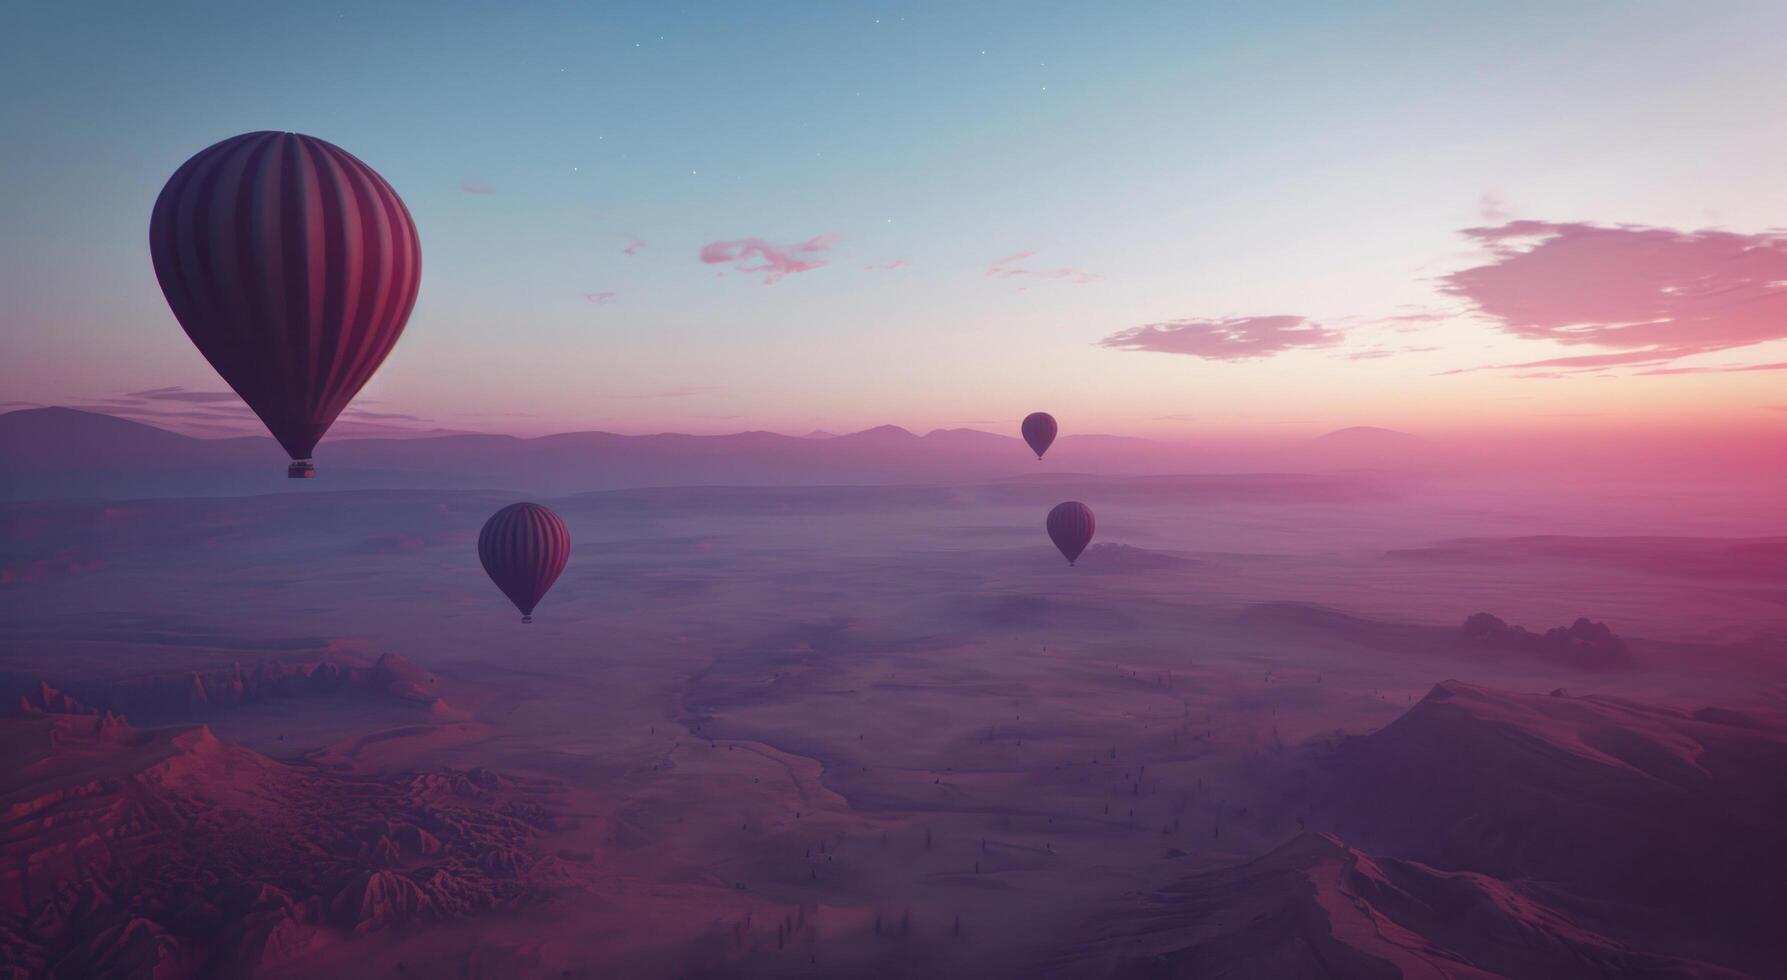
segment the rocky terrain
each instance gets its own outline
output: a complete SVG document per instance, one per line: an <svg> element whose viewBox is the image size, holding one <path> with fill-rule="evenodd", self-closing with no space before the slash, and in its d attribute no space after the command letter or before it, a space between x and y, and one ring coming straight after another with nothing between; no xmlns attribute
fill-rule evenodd
<svg viewBox="0 0 1787 980"><path fill-rule="evenodd" d="M438 681L400 655L385 652L370 667L338 653L329 657L264 659L245 669L240 663L179 670L165 670L103 679L66 681L67 693L51 687L45 680L14 681L8 686L17 692L11 699L22 708L65 712L107 710L133 717L180 721L218 710L282 699L345 693L370 695L408 703L434 714L448 714L449 706L433 692Z"/></svg>
<svg viewBox="0 0 1787 980"><path fill-rule="evenodd" d="M1306 774L1309 824L1330 829L1372 851L1420 861L1433 867L1515 882L1584 925L1639 949L1720 963L1766 976L1787 957L1777 913L1787 898L1787 753L1787 723L1778 717L1719 709L1689 711L1605 697L1515 694L1449 681L1438 685L1408 712L1376 733L1344 739L1331 751L1317 751Z"/></svg>
<svg viewBox="0 0 1787 980"><path fill-rule="evenodd" d="M1735 978L1743 975L1711 964L1634 950L1585 926L1516 885L1478 874L1440 871L1415 862L1373 857L1328 834L1305 833L1260 858L1241 864L1193 872L1163 890L1136 896L1067 946L1042 970L1058 977L1249 977L1305 980L1340 977L1392 980L1484 980L1499 977L1569 980L1582 977Z"/></svg>
<svg viewBox="0 0 1787 980"><path fill-rule="evenodd" d="M369 778L276 761L222 741L203 725L141 730L50 691L43 706L0 721L0 955L9 977L245 977L358 934L402 928L413 921L448 919L526 904L570 873L559 859L542 853L539 838L565 822L551 783L516 781L479 768Z"/></svg>
<svg viewBox="0 0 1787 980"><path fill-rule="evenodd" d="M1570 627L1555 627L1542 634L1534 633L1520 626L1512 625L1489 613L1477 613L1467 618L1458 633L1458 642L1466 648L1492 652L1509 652L1552 659L1561 662L1588 668L1604 668L1630 665L1631 658L1626 642L1614 634L1606 624L1579 617Z"/></svg>
<svg viewBox="0 0 1787 980"><path fill-rule="evenodd" d="M1314 499L1296 479L1136 481L1041 473L1029 479L944 487L711 487L616 491L552 500L578 541L574 559L532 626L522 627L477 561L476 532L507 491L278 493L242 498L0 503L0 564L28 572L0 588L0 741L0 960L25 976L570 978L1192 976L1782 976L1772 912L1783 904L1782 607L1759 539L1673 538L1660 546L1730 572L1680 577L1631 540L1574 538L1568 562L1529 542L1407 559L1391 550L1454 540L1465 514L1475 534L1618 530L1629 518L1584 505L1549 523L1500 501ZM1482 608L1510 623L1565 627L1570 647L1624 643L1630 660L1609 668L1547 651L1460 643L1459 623ZM1100 539L1071 570L1040 535L1038 502L1080 493L1099 498ZM1719 509L1670 507L1698 522Z"/></svg>

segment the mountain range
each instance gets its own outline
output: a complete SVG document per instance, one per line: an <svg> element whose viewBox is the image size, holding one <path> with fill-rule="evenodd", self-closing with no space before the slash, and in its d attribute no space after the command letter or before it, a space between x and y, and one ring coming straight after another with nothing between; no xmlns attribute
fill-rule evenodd
<svg viewBox="0 0 1787 980"><path fill-rule="evenodd" d="M1315 742L1291 794L1306 830L1250 861L1212 864L1172 851L1167 858L1186 870L1163 887L1131 895L1064 942L1036 973L1053 977L1425 978L1463 980L1601 977L1698 978L1777 977L1787 952L1778 921L1787 873L1780 847L1787 786L1787 718L1720 708L1692 710L1606 697L1524 694L1445 680L1390 725L1325 747Z"/></svg>
<svg viewBox="0 0 1787 980"><path fill-rule="evenodd" d="M1263 461L1219 457L1182 445L1111 435L1065 435L1039 463L1018 438L965 428L939 429L920 435L890 424L838 436L820 432L798 437L756 430L726 435L630 435L593 431L532 437L480 434L335 439L325 442L317 454L319 478L313 485L295 484L284 478L285 456L269 437L201 439L102 413L54 407L19 410L0 415L0 498L218 496L310 489L429 488L445 489L500 488L555 495L579 491L658 486L875 484L974 482L1040 474L1085 473L1124 475L1238 471ZM1362 452L1337 452L1333 441L1314 441L1302 460L1322 469L1369 467L1382 455L1383 438L1367 438Z"/></svg>

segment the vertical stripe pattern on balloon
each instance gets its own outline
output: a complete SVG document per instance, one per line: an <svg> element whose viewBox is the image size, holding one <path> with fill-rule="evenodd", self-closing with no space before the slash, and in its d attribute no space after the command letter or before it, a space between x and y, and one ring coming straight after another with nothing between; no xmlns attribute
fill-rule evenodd
<svg viewBox="0 0 1787 980"><path fill-rule="evenodd" d="M323 434L374 373L400 338L419 291L421 268L420 240L406 206L386 181L354 156L324 140L293 133L255 132L224 140L191 157L166 183L150 216L150 247L155 271L172 312L200 352L261 419L294 459L308 458Z"/></svg>
<svg viewBox="0 0 1787 980"><path fill-rule="evenodd" d="M489 518L481 530L478 543L480 561L491 579L524 616L529 616L565 568L570 552L570 535L564 522L551 510L538 504L523 502L504 507Z"/></svg>

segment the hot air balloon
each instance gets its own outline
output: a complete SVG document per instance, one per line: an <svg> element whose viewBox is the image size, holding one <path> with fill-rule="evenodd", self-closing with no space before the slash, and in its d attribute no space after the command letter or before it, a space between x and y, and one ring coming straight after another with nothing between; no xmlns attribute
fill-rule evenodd
<svg viewBox="0 0 1787 980"><path fill-rule="evenodd" d="M1090 542L1094 534L1096 523L1092 511L1085 504L1075 501L1059 503L1049 512L1046 522L1046 529L1051 539L1072 566Z"/></svg>
<svg viewBox="0 0 1787 980"><path fill-rule="evenodd" d="M377 173L344 150L320 139L295 133L254 132L223 140L192 157L165 183L152 211L149 239L154 270L171 310L199 351L265 424L293 460L287 474L295 479L315 475L310 459L317 442L381 364L399 338L415 302L420 280L420 249L417 231L401 199Z"/></svg>
<svg viewBox="0 0 1787 980"><path fill-rule="evenodd" d="M562 572L570 555L570 536L565 524L553 511L539 504L524 502L505 506L487 520L479 535L478 554L487 574L523 615L523 623L532 623L531 613Z"/></svg>
<svg viewBox="0 0 1787 980"><path fill-rule="evenodd" d="M1041 459L1056 437L1058 430L1057 422L1050 414L1043 412L1035 412L1025 417L1021 424L1021 432L1024 440L1037 455Z"/></svg>

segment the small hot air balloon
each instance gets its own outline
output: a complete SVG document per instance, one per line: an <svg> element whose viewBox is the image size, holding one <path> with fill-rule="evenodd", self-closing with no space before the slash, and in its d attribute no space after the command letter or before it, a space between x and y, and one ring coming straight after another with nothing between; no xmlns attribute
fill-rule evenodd
<svg viewBox="0 0 1787 980"><path fill-rule="evenodd" d="M487 574L523 615L523 623L532 623L531 613L562 572L570 554L570 536L565 524L553 511L539 504L524 502L505 506L487 520L479 535L478 554Z"/></svg>
<svg viewBox="0 0 1787 980"><path fill-rule="evenodd" d="M199 351L265 424L293 460L287 474L295 478L314 476L310 457L318 441L381 364L399 338L415 302L420 282L420 246L416 229L401 199L376 172L348 153L323 140L295 133L253 132L221 141L187 160L166 183L153 208L148 235L154 270L171 310Z"/></svg>
<svg viewBox="0 0 1787 980"><path fill-rule="evenodd" d="M1021 424L1021 432L1024 440L1037 455L1041 459L1056 437L1058 430L1057 422L1050 414L1043 412L1035 412L1025 417Z"/></svg>
<svg viewBox="0 0 1787 980"><path fill-rule="evenodd" d="M1051 539L1072 566L1090 542L1094 534L1096 523L1092 511L1085 504L1075 501L1059 503L1049 512L1046 522L1046 529Z"/></svg>

